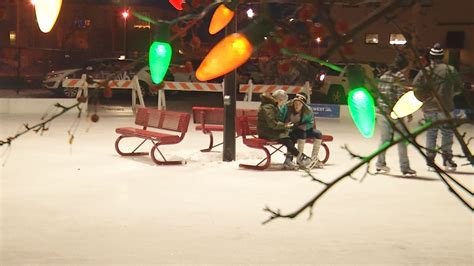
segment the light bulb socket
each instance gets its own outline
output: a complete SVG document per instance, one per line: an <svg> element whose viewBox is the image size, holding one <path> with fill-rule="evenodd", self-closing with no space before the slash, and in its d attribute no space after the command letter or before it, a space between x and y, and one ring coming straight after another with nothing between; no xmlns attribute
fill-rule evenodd
<svg viewBox="0 0 474 266"><path fill-rule="evenodd" d="M239 3L239 1L237 0L230 0L232 1L227 1L222 3L229 9L233 11L235 11Z"/></svg>
<svg viewBox="0 0 474 266"><path fill-rule="evenodd" d="M154 26L153 33L153 38L155 41L168 42L169 39L171 35L171 27L170 23L164 22L159 22Z"/></svg>
<svg viewBox="0 0 474 266"><path fill-rule="evenodd" d="M427 89L419 87L418 87L413 90L414 95L420 102L424 102L426 99L430 97L430 93Z"/></svg>
<svg viewBox="0 0 474 266"><path fill-rule="evenodd" d="M274 27L274 25L269 19L265 18L261 18L251 24L241 32L241 33L245 35L249 41L254 47L258 47L260 45L265 41L265 37L269 36Z"/></svg>
<svg viewBox="0 0 474 266"><path fill-rule="evenodd" d="M356 64L352 65L348 65L346 69L346 74L351 88L367 87L366 86L366 84L362 67L359 65Z"/></svg>

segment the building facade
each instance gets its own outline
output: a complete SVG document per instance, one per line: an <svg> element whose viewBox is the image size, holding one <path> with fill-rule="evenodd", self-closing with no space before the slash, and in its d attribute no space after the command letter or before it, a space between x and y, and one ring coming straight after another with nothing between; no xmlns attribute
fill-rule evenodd
<svg viewBox="0 0 474 266"><path fill-rule="evenodd" d="M30 0L0 0L0 68L0 73L4 75L13 71L17 73L40 66L42 71L69 60L79 61L87 57L105 57L122 55L127 50L131 58L145 54L153 38L152 25L134 16L123 17L122 12L127 9L154 20L159 19L168 19L180 15L176 10L165 9L161 6L151 5L140 5L140 1L119 1L65 0L59 17L53 30L47 34L40 32L35 20L34 8ZM403 39L411 39L417 49L425 49L438 42L447 48L446 59L461 68L474 65L474 17L472 13L474 6L474 0L423 0L403 11L391 13L364 29L347 44L344 51L346 58L341 58L337 52L328 59L335 62L347 59L355 61L389 63L393 58L397 50L402 47ZM380 0L361 1L351 0L339 0L332 8L331 17L345 30L349 30L363 20L378 7L387 2ZM177 51L187 53L195 59L203 56L214 41L207 42L203 40L201 50L192 50L186 38L174 43ZM307 47L306 51L316 56L324 52L327 46L316 44L312 47ZM205 28L202 24L192 35ZM220 36L207 39L218 40ZM20 58L20 66L15 62Z"/></svg>

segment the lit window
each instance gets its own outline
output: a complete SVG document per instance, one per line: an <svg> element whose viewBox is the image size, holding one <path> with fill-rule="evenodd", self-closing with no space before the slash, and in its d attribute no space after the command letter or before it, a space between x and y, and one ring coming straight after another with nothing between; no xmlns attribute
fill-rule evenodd
<svg viewBox="0 0 474 266"><path fill-rule="evenodd" d="M403 34L390 34L390 39L389 43L392 45L402 45L406 44L406 40Z"/></svg>
<svg viewBox="0 0 474 266"><path fill-rule="evenodd" d="M16 32L14 31L10 31L9 36L10 41L10 45L15 45L16 41Z"/></svg>
<svg viewBox="0 0 474 266"><path fill-rule="evenodd" d="M366 44L378 44L379 42L379 35L377 34L370 33L372 34L366 34L365 41Z"/></svg>
<svg viewBox="0 0 474 266"><path fill-rule="evenodd" d="M135 22L134 21L133 28L136 29L151 29L151 25L149 21L151 20L152 16L147 12L141 12L140 10L140 16L147 18L148 18L148 20L144 20L140 19Z"/></svg>

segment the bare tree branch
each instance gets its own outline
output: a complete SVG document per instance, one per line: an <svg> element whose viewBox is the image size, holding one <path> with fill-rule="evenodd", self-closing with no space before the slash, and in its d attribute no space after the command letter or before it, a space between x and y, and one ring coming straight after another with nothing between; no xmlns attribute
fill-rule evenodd
<svg viewBox="0 0 474 266"><path fill-rule="evenodd" d="M362 166L368 163L379 154L384 151L400 142L405 140L405 137L399 136L392 141L394 142L389 142L385 143L379 147L376 151L367 156L357 164L351 168L331 182L321 191L305 204L294 212L287 214L283 214L279 211L274 211L267 206L264 210L270 213L270 217L262 223L265 224L275 219L280 218L288 218L292 219L296 217L305 210L313 207L316 202L327 192L335 185L345 178L349 176L358 169ZM433 122L428 122L416 129L410 134L413 139L430 128L442 125L446 123L452 123L458 125L458 126L467 123L472 123L472 121L468 119L452 119L448 120L440 120ZM454 193L467 207L471 209L468 203L454 191L448 181L443 175L441 178L450 189L450 191ZM440 172L443 171L438 167L437 167Z"/></svg>
<svg viewBox="0 0 474 266"><path fill-rule="evenodd" d="M31 131L37 132L47 130L47 124L51 122L55 119L61 116L71 110L76 108L80 111L78 115L79 117L82 111L80 104L81 106L82 102L77 102L77 103L70 106L65 106L59 103L53 105L61 111L53 115L47 119L43 121L32 126L27 125L29 124L24 124L25 129L14 135L3 140L0 140L0 146L7 145L11 145L12 141L27 133Z"/></svg>

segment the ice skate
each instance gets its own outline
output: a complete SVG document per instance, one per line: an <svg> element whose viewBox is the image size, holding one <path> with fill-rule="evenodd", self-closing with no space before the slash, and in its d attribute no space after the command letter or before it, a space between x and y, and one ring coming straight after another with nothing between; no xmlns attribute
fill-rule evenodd
<svg viewBox="0 0 474 266"><path fill-rule="evenodd" d="M315 168L323 168L324 164L318 159L318 155L322 141L321 139L315 139L313 143L313 146L311 159L312 159L310 164L309 164L308 168L312 169Z"/></svg>
<svg viewBox="0 0 474 266"><path fill-rule="evenodd" d="M323 164L324 165L321 161L320 162L318 158L313 158L309 164L308 164L307 168L311 169L315 168L319 168L319 169L323 168Z"/></svg>
<svg viewBox="0 0 474 266"><path fill-rule="evenodd" d="M447 159L449 160L444 160L443 164L444 168L445 171L448 172L455 172L457 167L457 164L451 159Z"/></svg>
<svg viewBox="0 0 474 266"><path fill-rule="evenodd" d="M298 139L297 142L297 146L299 153L299 154L297 157L297 163L300 169L307 169L309 164L311 163L311 158L304 154L305 139Z"/></svg>
<svg viewBox="0 0 474 266"><path fill-rule="evenodd" d="M286 170L296 170L300 167L294 163L293 162L293 156L291 155L287 155L283 164L283 168Z"/></svg>
<svg viewBox="0 0 474 266"><path fill-rule="evenodd" d="M376 166L376 172L382 174L386 174L390 173L390 168L388 166L384 165L382 166Z"/></svg>
<svg viewBox="0 0 474 266"><path fill-rule="evenodd" d="M434 162L434 157L430 156L429 155L427 163L428 169L426 169L430 172L436 172L436 168Z"/></svg>
<svg viewBox="0 0 474 266"><path fill-rule="evenodd" d="M403 176L406 177L415 177L417 174L415 170L411 169L407 169L407 170L402 171Z"/></svg>
<svg viewBox="0 0 474 266"><path fill-rule="evenodd" d="M310 158L304 154L300 155L302 156L298 156L299 158L297 160L297 165L298 165L300 169L306 170L311 169L308 167L311 162L311 158Z"/></svg>

